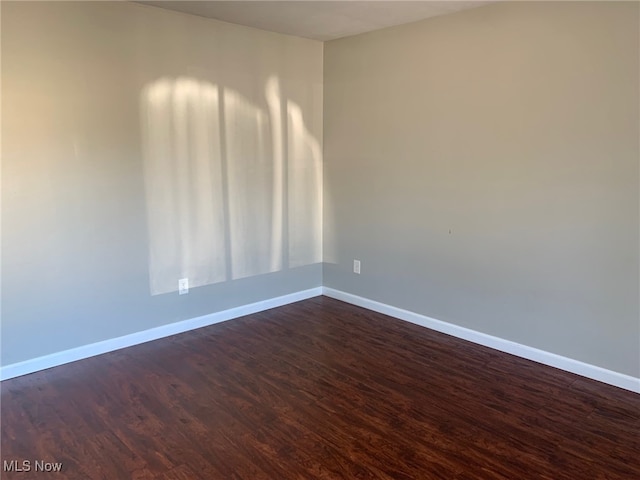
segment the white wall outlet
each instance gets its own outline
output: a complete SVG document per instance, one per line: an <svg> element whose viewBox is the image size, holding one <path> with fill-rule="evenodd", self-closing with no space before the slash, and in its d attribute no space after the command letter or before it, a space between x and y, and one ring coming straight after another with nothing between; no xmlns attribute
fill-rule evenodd
<svg viewBox="0 0 640 480"><path fill-rule="evenodd" d="M360 260L355 260L354 258L353 265L353 272L357 274L360 274L361 272L361 264Z"/></svg>
<svg viewBox="0 0 640 480"><path fill-rule="evenodd" d="M179 295L187 294L189 291L189 285L188 278L183 278L178 280L178 287Z"/></svg>

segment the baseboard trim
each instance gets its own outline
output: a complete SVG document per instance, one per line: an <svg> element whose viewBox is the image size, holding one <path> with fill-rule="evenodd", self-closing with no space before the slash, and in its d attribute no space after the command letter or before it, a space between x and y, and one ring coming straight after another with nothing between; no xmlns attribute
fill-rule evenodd
<svg viewBox="0 0 640 480"><path fill-rule="evenodd" d="M117 350L252 314L321 295L336 299L478 344L540 363L634 392L640 393L640 378L634 377L528 346L442 321L413 312L328 287L318 287L241 306L157 327L143 331L71 349L0 367L0 380L5 380Z"/></svg>
<svg viewBox="0 0 640 480"><path fill-rule="evenodd" d="M237 307L222 311L169 324L111 339L94 343L0 367L0 380L5 380L98 355L162 338L237 318L321 295L322 287L314 288Z"/></svg>
<svg viewBox="0 0 640 480"><path fill-rule="evenodd" d="M634 377L528 346L442 321L413 312L331 288L322 287L323 295L374 311L478 344L540 363L634 392L640 393L640 378Z"/></svg>

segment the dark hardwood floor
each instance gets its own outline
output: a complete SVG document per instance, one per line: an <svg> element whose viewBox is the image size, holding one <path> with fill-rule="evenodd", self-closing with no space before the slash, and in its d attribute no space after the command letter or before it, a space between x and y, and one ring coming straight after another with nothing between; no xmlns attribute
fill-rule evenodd
<svg viewBox="0 0 640 480"><path fill-rule="evenodd" d="M2 461L31 460L31 472L3 472L2 479L51 478L80 479L329 479L352 478L406 479L640 479L640 395L514 357L324 297L317 298L3 382L1 383ZM36 473L34 460L63 463L62 473Z"/></svg>

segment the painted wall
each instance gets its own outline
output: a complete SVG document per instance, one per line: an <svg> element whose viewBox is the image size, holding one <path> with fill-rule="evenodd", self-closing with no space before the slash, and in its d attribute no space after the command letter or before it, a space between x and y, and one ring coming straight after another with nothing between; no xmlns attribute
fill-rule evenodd
<svg viewBox="0 0 640 480"><path fill-rule="evenodd" d="M322 44L126 2L2 2L2 361L4 365L189 318L321 285L322 146ZM178 278L189 277L191 288L189 295L177 295Z"/></svg>
<svg viewBox="0 0 640 480"><path fill-rule="evenodd" d="M640 377L639 246L639 6L637 2L506 2L326 43L324 62L324 285L632 376ZM362 275L352 273L353 259L361 260Z"/></svg>

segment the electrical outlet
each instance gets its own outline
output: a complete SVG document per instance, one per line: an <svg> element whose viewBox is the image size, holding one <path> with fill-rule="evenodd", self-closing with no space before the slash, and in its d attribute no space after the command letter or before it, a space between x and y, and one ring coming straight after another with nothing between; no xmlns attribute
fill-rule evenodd
<svg viewBox="0 0 640 480"><path fill-rule="evenodd" d="M182 278L184 279L179 279L178 283L178 287L179 295L187 294L189 291L189 285L188 278Z"/></svg>
<svg viewBox="0 0 640 480"><path fill-rule="evenodd" d="M353 265L353 272L357 274L360 274L361 272L361 264L360 260L355 260L354 258Z"/></svg>

